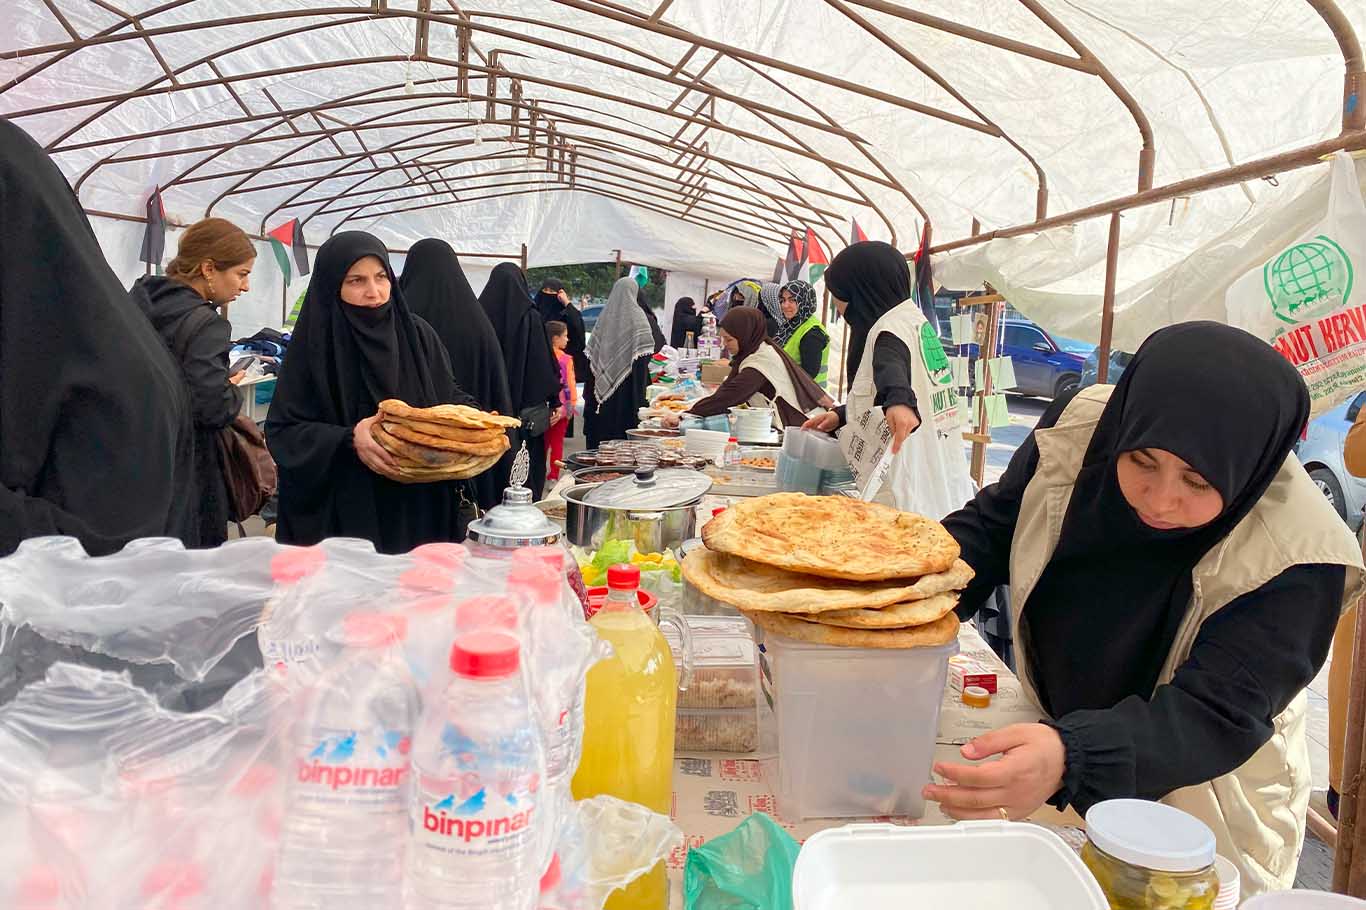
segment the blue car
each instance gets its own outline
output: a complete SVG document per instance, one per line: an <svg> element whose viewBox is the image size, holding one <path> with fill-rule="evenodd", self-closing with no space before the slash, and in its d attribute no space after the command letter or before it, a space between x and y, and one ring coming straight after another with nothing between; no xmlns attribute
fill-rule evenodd
<svg viewBox="0 0 1366 910"><path fill-rule="evenodd" d="M1017 385L1011 390L1023 395L1051 398L1059 396L1078 387L1084 362L1084 356L1069 351L1038 325L1024 319L1005 319L1003 323L1002 355L1011 357ZM971 362L976 360L977 346L973 344L965 346ZM946 341L946 348L951 354L954 349Z"/></svg>
<svg viewBox="0 0 1366 910"><path fill-rule="evenodd" d="M595 327L598 320L606 304L598 304L594 303L587 306L582 310L582 315L586 333L591 333Z"/></svg>
<svg viewBox="0 0 1366 910"><path fill-rule="evenodd" d="M1112 350L1109 359L1109 364L1106 382L1111 385L1116 384L1131 361L1134 355L1128 352ZM1098 380L1099 352L1096 348L1087 356L1082 373L1081 386L1083 388L1096 384Z"/></svg>

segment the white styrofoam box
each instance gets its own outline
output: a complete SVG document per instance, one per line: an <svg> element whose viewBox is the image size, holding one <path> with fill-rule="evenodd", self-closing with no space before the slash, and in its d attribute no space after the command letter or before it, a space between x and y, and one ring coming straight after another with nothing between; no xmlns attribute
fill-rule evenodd
<svg viewBox="0 0 1366 910"><path fill-rule="evenodd" d="M1052 832L1035 825L997 821L975 821L946 826L904 827L883 824L850 826L822 831L807 840L797 859L793 882L794 910L903 910L958 907L987 910L1108 910L1109 905L1098 883L1074 851Z"/></svg>
<svg viewBox="0 0 1366 910"><path fill-rule="evenodd" d="M958 652L957 641L936 647L896 650L844 648L802 643L756 629L761 690L776 716L779 759L778 809L785 821L819 818L918 817L924 815L923 787L929 783L949 657Z"/></svg>

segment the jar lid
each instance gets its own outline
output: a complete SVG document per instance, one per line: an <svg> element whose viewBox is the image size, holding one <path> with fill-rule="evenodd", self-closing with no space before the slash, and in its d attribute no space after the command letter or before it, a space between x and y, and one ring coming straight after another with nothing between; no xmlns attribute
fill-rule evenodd
<svg viewBox="0 0 1366 910"><path fill-rule="evenodd" d="M1087 837L1098 849L1120 861L1155 871L1182 873L1197 872L1213 865L1216 853L1215 836L1207 825L1184 811L1159 803L1133 799L1117 799L1096 803L1086 814Z"/></svg>
<svg viewBox="0 0 1366 910"><path fill-rule="evenodd" d="M469 539L494 548L516 548L557 543L563 531L543 511L534 505L532 493L525 485L529 470L529 456L524 445L514 461L510 485L504 492L502 503L469 524L467 535Z"/></svg>
<svg viewBox="0 0 1366 910"><path fill-rule="evenodd" d="M697 500L711 488L712 480L703 473L683 468L661 468L639 467L632 475L603 483L592 489L585 495L584 502L589 505L633 509L661 509L685 505Z"/></svg>

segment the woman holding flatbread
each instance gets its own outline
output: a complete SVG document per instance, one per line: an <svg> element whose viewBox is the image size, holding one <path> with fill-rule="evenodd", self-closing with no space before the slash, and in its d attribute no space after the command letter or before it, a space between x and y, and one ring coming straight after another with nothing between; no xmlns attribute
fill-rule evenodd
<svg viewBox="0 0 1366 910"><path fill-rule="evenodd" d="M387 477L398 469L389 453L374 440L371 428L379 419L378 403L396 398L414 407L478 403L456 385L447 352L432 326L410 312L382 242L366 232L342 232L329 239L318 252L287 357L282 366L266 429L269 447L280 471L278 541L309 546L329 537L344 536L370 540L381 553L402 554L425 542L461 540L467 481L404 484Z"/></svg>
<svg viewBox="0 0 1366 910"><path fill-rule="evenodd" d="M1215 323L1187 323L1159 330L1141 348L1117 385L1093 387L1053 403L1000 479L944 521L977 576L961 596L959 615L971 615L997 585L1010 585L1021 684L1048 720L990 732L961 748L965 760L1000 759L983 765L943 764L934 770L943 783L926 787L926 796L957 818L1022 818L1045 803L1084 812L1098 801L1121 797L1161 800L1197 816L1215 831L1219 852L1240 865L1244 894L1291 887L1303 838L1311 778L1305 741L1306 688L1326 659L1340 612L1362 593L1363 565L1355 540L1291 453L1309 414L1309 395L1296 370L1271 347L1243 331Z"/></svg>
<svg viewBox="0 0 1366 910"><path fill-rule="evenodd" d="M743 307L730 310L719 325L721 339L730 357L730 374L714 394L693 404L688 413L701 417L727 414L729 408L739 406L774 407L774 422L780 426L801 426L813 411L833 406L833 402L800 367L769 338L763 312L755 308ZM676 419L665 418L667 423L675 423Z"/></svg>
<svg viewBox="0 0 1366 910"><path fill-rule="evenodd" d="M867 241L850 245L836 256L824 274L825 285L851 328L846 352L847 374L851 379L846 406L807 422L806 428L837 434L861 489L885 504L940 520L974 494L961 439L962 410L952 386L951 370L940 340L912 297L911 273L905 257L887 242ZM885 476L880 472L883 431L891 441Z"/></svg>

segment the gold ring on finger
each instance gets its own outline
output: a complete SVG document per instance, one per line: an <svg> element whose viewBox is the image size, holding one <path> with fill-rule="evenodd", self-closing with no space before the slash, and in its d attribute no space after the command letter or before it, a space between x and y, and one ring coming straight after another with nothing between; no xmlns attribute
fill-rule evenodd
<svg viewBox="0 0 1366 910"><path fill-rule="evenodd" d="M1011 821L1008 811L1005 807L998 807L998 812L1002 820L1007 822Z"/></svg>

